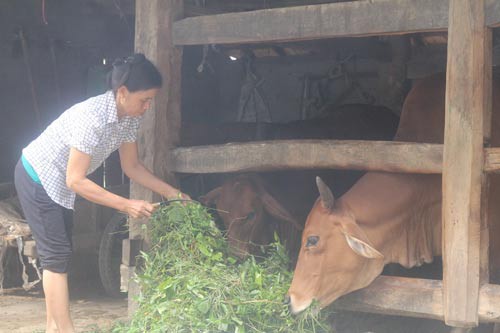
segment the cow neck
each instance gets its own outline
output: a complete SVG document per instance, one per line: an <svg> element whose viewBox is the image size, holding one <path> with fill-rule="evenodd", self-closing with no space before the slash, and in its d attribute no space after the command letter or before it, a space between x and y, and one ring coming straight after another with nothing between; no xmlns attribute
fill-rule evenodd
<svg viewBox="0 0 500 333"><path fill-rule="evenodd" d="M356 219L357 223L363 228L371 242L385 257L386 263L396 262L406 267L410 267L432 261L433 255L439 254L440 244L440 188L434 188L440 185L440 177L436 176L370 172L363 177L343 196L339 200L340 206L347 206Z"/></svg>

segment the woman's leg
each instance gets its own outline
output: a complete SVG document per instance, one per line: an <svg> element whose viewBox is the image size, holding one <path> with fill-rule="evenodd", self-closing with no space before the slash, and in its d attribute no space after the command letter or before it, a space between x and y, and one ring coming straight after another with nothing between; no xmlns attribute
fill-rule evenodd
<svg viewBox="0 0 500 333"><path fill-rule="evenodd" d="M47 332L72 333L74 330L69 311L69 303L67 273L72 252L71 235L71 222L65 220L66 210L51 200L42 186L33 182L19 161L15 171L15 183L20 203L36 244L37 250L43 271L43 286L46 300L47 322Z"/></svg>
<svg viewBox="0 0 500 333"><path fill-rule="evenodd" d="M43 287L45 295L47 318L47 332L70 333L74 332L74 329L70 314L69 305L69 297L67 277L67 273L60 273L52 272L48 270L43 270ZM52 331L54 323L57 329Z"/></svg>

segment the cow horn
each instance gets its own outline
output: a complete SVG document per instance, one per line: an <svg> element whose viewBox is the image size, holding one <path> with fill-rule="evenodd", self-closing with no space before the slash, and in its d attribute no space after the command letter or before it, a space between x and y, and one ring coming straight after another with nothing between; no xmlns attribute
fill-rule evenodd
<svg viewBox="0 0 500 333"><path fill-rule="evenodd" d="M316 183L320 194L321 202L324 208L329 209L327 210L332 210L334 205L334 197L330 189L329 188L322 180L318 175L316 178Z"/></svg>

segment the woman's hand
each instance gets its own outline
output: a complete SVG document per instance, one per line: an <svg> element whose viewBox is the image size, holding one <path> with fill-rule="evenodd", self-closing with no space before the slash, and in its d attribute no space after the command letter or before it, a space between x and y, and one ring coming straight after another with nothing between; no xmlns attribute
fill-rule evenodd
<svg viewBox="0 0 500 333"><path fill-rule="evenodd" d="M150 217L155 208L152 204L146 201L140 200L129 199L125 208L124 211L126 213L133 218L135 218Z"/></svg>
<svg viewBox="0 0 500 333"><path fill-rule="evenodd" d="M167 197L168 200L182 199L185 200L192 200L190 196L189 195L182 192L178 190L175 190L171 192Z"/></svg>

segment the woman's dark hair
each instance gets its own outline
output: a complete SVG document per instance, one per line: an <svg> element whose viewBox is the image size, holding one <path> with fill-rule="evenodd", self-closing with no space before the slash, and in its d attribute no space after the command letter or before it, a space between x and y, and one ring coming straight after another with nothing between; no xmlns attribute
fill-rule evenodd
<svg viewBox="0 0 500 333"><path fill-rule="evenodd" d="M112 69L108 75L108 87L115 92L120 86L124 85L129 91L134 92L156 88L160 88L162 85L162 77L160 73L153 63L147 59L142 53L137 53L125 58L115 60L112 65Z"/></svg>

